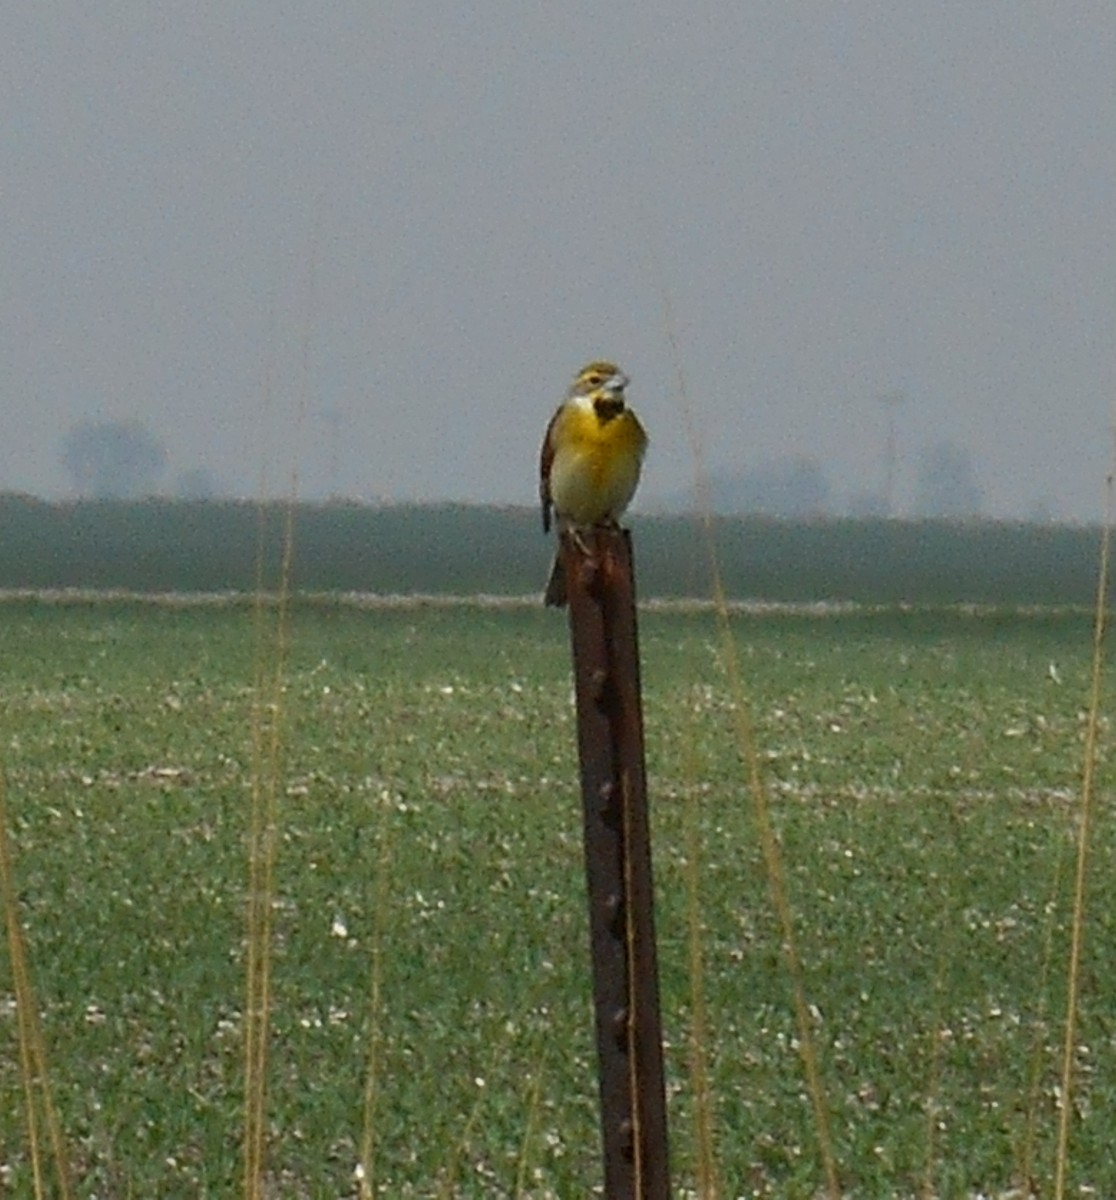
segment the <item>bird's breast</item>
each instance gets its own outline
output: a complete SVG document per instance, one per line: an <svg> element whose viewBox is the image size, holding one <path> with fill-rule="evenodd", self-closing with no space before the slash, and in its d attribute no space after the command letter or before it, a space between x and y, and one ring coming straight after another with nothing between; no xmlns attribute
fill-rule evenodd
<svg viewBox="0 0 1116 1200"><path fill-rule="evenodd" d="M551 468L550 487L556 512L578 524L590 524L617 519L630 501L636 487L647 442L646 435L634 415L628 409L604 421L593 412L570 406L560 417L554 431L554 458Z"/></svg>

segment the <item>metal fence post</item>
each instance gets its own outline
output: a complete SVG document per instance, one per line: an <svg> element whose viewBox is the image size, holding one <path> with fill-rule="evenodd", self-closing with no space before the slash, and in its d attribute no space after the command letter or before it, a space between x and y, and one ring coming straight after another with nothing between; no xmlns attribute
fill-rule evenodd
<svg viewBox="0 0 1116 1200"><path fill-rule="evenodd" d="M566 574L575 681L594 999L598 1056L606 1200L669 1200L669 1163L660 1009L653 909L653 886L644 754L637 629L630 536L626 530L599 528L563 533L560 548Z"/></svg>

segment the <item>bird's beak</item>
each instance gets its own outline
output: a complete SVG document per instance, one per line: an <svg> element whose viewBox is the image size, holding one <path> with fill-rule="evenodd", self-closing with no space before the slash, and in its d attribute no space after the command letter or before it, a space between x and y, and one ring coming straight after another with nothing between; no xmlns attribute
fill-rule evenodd
<svg viewBox="0 0 1116 1200"><path fill-rule="evenodd" d="M625 375L621 370L612 375L603 386L605 390L612 394L618 394L623 392L630 382L629 377Z"/></svg>

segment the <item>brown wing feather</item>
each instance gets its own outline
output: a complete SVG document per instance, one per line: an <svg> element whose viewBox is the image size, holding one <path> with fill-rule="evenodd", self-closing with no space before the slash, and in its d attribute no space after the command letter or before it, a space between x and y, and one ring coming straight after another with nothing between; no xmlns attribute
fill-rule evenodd
<svg viewBox="0 0 1116 1200"><path fill-rule="evenodd" d="M550 487L550 477L554 456L553 431L561 410L560 407L552 417L547 427L540 453L540 461L539 492L544 532L549 532L551 523L552 501Z"/></svg>

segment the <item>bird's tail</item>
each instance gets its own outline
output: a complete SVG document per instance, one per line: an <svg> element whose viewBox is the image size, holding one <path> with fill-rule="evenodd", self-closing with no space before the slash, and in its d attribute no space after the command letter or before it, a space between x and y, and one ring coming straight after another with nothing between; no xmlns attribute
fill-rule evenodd
<svg viewBox="0 0 1116 1200"><path fill-rule="evenodd" d="M547 607L564 607L567 601L567 594L565 574L560 556L556 552L545 592L544 602Z"/></svg>

